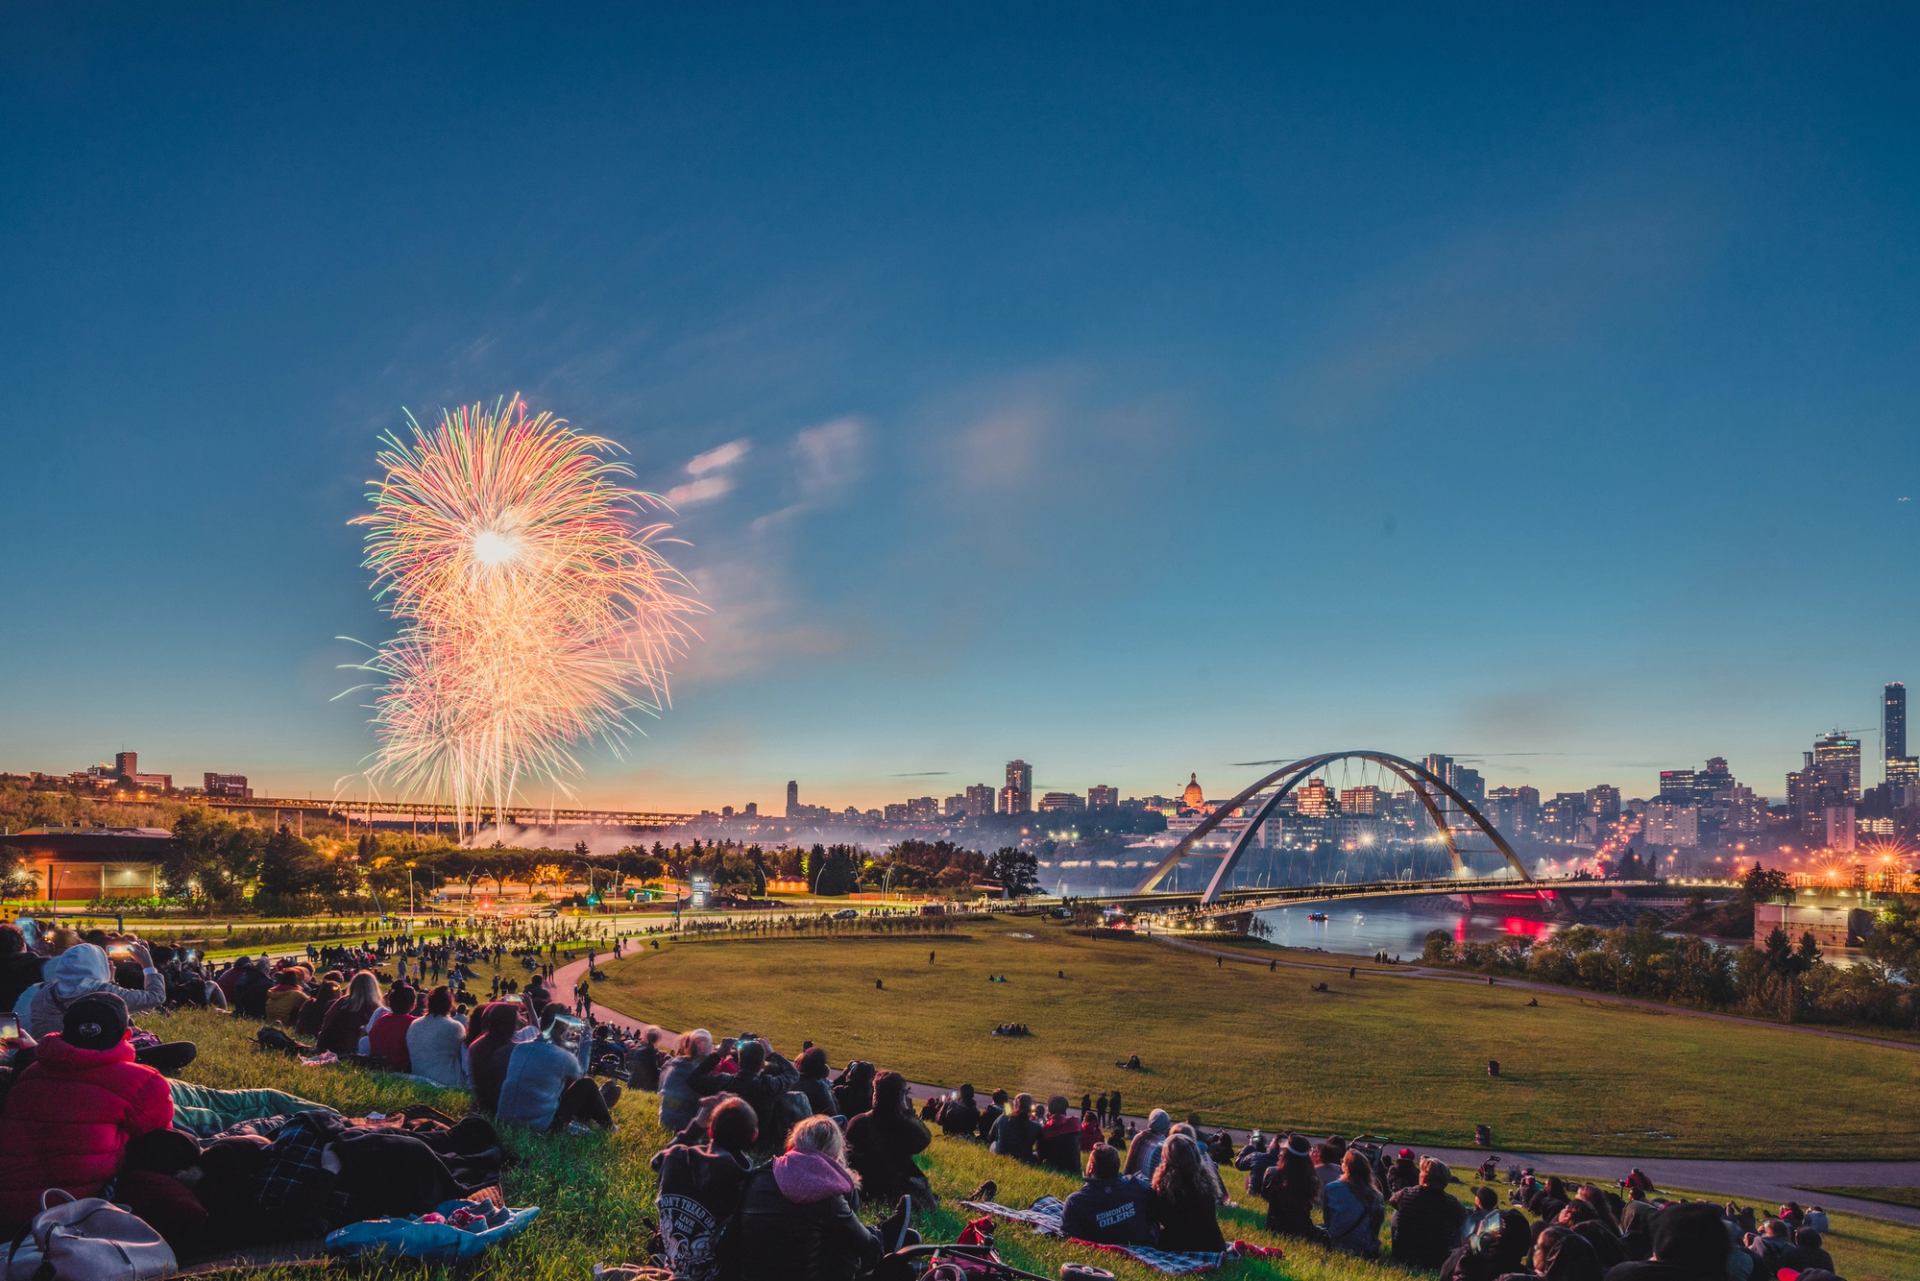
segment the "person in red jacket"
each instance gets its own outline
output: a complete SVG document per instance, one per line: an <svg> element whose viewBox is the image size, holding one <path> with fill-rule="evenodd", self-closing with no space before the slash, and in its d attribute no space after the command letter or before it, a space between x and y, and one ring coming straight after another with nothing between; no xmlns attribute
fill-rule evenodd
<svg viewBox="0 0 1920 1281"><path fill-rule="evenodd" d="M39 1213L43 1192L58 1187L77 1197L96 1196L119 1171L127 1143L136 1136L170 1127L174 1112L170 1087L161 1072L137 1063L128 1037L129 1015L123 1000L111 993L94 993L77 1000L66 1009L61 1032L39 1042L35 1062L20 1075L0 1112L0 1151L8 1155L0 1165L0 1230L15 1231Z"/></svg>
<svg viewBox="0 0 1920 1281"><path fill-rule="evenodd" d="M387 1012L372 1024L367 1034L370 1055L374 1066L401 1072L412 1072L406 1037L408 1029L414 1021L413 1011L417 1000L415 989L403 983L396 983L388 991L386 1001Z"/></svg>

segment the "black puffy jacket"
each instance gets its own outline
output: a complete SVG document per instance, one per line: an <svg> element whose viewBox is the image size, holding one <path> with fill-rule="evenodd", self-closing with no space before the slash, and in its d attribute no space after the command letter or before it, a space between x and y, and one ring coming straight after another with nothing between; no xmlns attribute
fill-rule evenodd
<svg viewBox="0 0 1920 1281"><path fill-rule="evenodd" d="M805 1204L788 1199L779 1189L772 1166L763 1166L751 1174L739 1213L723 1247L723 1274L732 1281L852 1281L876 1262L882 1249L879 1236L860 1221L848 1196L838 1194Z"/></svg>

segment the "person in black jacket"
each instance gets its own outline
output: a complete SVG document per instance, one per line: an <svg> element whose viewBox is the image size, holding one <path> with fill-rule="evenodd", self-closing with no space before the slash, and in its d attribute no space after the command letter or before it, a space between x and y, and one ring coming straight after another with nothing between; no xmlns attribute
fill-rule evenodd
<svg viewBox="0 0 1920 1281"><path fill-rule="evenodd" d="M1029 1161L1035 1160L1035 1144L1040 1136L1041 1125L1032 1118L1033 1101L1031 1096L1023 1092L1015 1096L1011 1109L1002 1114L994 1124L989 1137L992 1151L999 1155Z"/></svg>
<svg viewBox="0 0 1920 1281"><path fill-rule="evenodd" d="M1167 1139L1152 1179L1154 1215L1158 1229L1158 1248L1174 1252L1220 1252L1227 1247L1217 1219L1214 1185L1205 1168L1197 1143L1185 1134L1175 1133Z"/></svg>
<svg viewBox="0 0 1920 1281"><path fill-rule="evenodd" d="M952 1137L974 1137L978 1129L981 1117L981 1111L976 1101L974 1087L969 1083L961 1086L956 1096L948 1101L941 1111L939 1123L944 1133Z"/></svg>
<svg viewBox="0 0 1920 1281"><path fill-rule="evenodd" d="M1089 1156L1085 1185L1066 1199L1062 1226L1068 1237L1103 1244L1134 1245L1154 1245L1157 1235L1153 1190L1144 1182L1121 1176L1121 1155L1108 1144L1096 1145Z"/></svg>
<svg viewBox="0 0 1920 1281"><path fill-rule="evenodd" d="M1606 1271L1607 1281L1718 1281L1726 1276L1731 1243L1721 1208L1701 1201L1671 1205L1653 1215L1649 1228L1653 1257L1648 1261L1625 1261Z"/></svg>
<svg viewBox="0 0 1920 1281"><path fill-rule="evenodd" d="M800 1080L795 1088L806 1095L815 1115L836 1115L837 1101L827 1079L830 1073L830 1065L826 1052L818 1046L810 1046L803 1051L796 1065Z"/></svg>
<svg viewBox="0 0 1920 1281"><path fill-rule="evenodd" d="M718 1093L731 1093L747 1101L759 1122L759 1136L755 1144L755 1151L766 1153L779 1150L784 1144L787 1125L785 1094L799 1083L799 1074L790 1063L756 1038L738 1042L734 1055L739 1069L736 1073L715 1072L723 1056L719 1050L709 1054L694 1072L693 1087L702 1097Z"/></svg>
<svg viewBox="0 0 1920 1281"><path fill-rule="evenodd" d="M874 1064L854 1059L833 1083L831 1088L837 1104L836 1114L846 1118L872 1109L872 1085L875 1074Z"/></svg>
<svg viewBox="0 0 1920 1281"><path fill-rule="evenodd" d="M1296 1134L1289 1137L1285 1144L1276 1144L1275 1162L1261 1177L1257 1192L1267 1202L1266 1227L1276 1234L1307 1239L1321 1239L1322 1231L1313 1221L1313 1208L1320 1191L1320 1184L1310 1158L1310 1145L1304 1137ZM1443 1251L1433 1266L1446 1258Z"/></svg>
<svg viewBox="0 0 1920 1281"><path fill-rule="evenodd" d="M1452 1180L1450 1168L1438 1159L1428 1158L1419 1165L1418 1186L1395 1193L1389 1203L1393 1209L1391 1224L1391 1259L1411 1268L1436 1271L1445 1263L1461 1240L1466 1209L1445 1190Z"/></svg>
<svg viewBox="0 0 1920 1281"><path fill-rule="evenodd" d="M675 1144L656 1154L651 1163L658 1176L658 1223L668 1263L677 1281L714 1281L720 1274L719 1252L725 1231L741 1205L751 1169L747 1153L756 1139L757 1121L750 1105L738 1098L726 1098L713 1109L709 1122L707 1144L698 1147Z"/></svg>
<svg viewBox="0 0 1920 1281"><path fill-rule="evenodd" d="M898 1072L882 1071L874 1081L874 1108L851 1119L846 1130L847 1164L858 1176L865 1198L875 1201L890 1201L908 1193L923 1201L932 1199L929 1185L912 1158L929 1145L931 1137L924 1123L912 1113L906 1095L906 1080Z"/></svg>
<svg viewBox="0 0 1920 1281"><path fill-rule="evenodd" d="M740 1211L723 1244L723 1273L732 1281L853 1281L878 1261L885 1241L898 1239L900 1211L879 1231L867 1227L857 1216L854 1205L859 1183L845 1161L845 1139L831 1118L815 1116L801 1122L791 1131L787 1151L750 1175Z"/></svg>
<svg viewBox="0 0 1920 1281"><path fill-rule="evenodd" d="M1532 1254L1533 1232L1525 1214L1515 1208L1500 1211L1497 1229L1482 1228L1451 1253L1441 1271L1442 1281L1495 1281L1525 1267Z"/></svg>

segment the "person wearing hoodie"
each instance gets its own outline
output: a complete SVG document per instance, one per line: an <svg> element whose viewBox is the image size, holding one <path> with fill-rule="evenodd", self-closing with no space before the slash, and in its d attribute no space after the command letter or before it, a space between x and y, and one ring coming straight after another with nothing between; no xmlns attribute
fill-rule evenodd
<svg viewBox="0 0 1920 1281"><path fill-rule="evenodd" d="M107 951L94 943L77 943L44 964L41 982L25 989L13 1006L24 1029L36 1039L46 1038L61 1031L67 1007L84 997L97 992L110 992L121 1000L129 1016L165 1006L167 985L145 944L137 941L125 944L133 960L141 967L142 987L136 990L119 986L113 981L113 967Z"/></svg>
<svg viewBox="0 0 1920 1281"><path fill-rule="evenodd" d="M11 923L0 923L0 1012L13 1011L16 1002L25 991L41 981L44 960L30 951L24 932L18 926Z"/></svg>
<svg viewBox="0 0 1920 1281"><path fill-rule="evenodd" d="M127 1143L137 1136L170 1127L175 1113L167 1078L134 1060L126 1005L116 993L96 991L80 996L65 1007L60 1028L40 1041L34 1062L18 1077L0 1114L0 1149L9 1155L0 1165L0 1227L12 1233L39 1213L43 1192L57 1187L80 1199L98 1195L120 1170Z"/></svg>
<svg viewBox="0 0 1920 1281"><path fill-rule="evenodd" d="M1066 1096L1056 1095L1048 1099L1047 1112L1037 1143L1037 1152L1042 1165L1068 1173L1074 1173L1082 1168L1081 1146L1081 1125L1071 1114Z"/></svg>
<svg viewBox="0 0 1920 1281"><path fill-rule="evenodd" d="M658 1177L657 1212L667 1264L676 1281L716 1281L720 1274L720 1247L724 1236L741 1205L751 1168L748 1152L757 1136L757 1120L750 1105L736 1097L720 1101L709 1117L706 1145L695 1146L677 1143L656 1154L651 1164Z"/></svg>
<svg viewBox="0 0 1920 1281"><path fill-rule="evenodd" d="M786 1152L750 1175L739 1212L723 1246L724 1273L733 1281L852 1281L875 1265L884 1249L882 1233L864 1225L854 1210L859 1181L845 1162L845 1138L830 1117L815 1116L793 1127Z"/></svg>
<svg viewBox="0 0 1920 1281"><path fill-rule="evenodd" d="M304 989L304 975L298 968L286 967L276 971L274 985L265 993L263 1014L266 1020L285 1027L295 1027L302 1009L312 1000Z"/></svg>
<svg viewBox="0 0 1920 1281"><path fill-rule="evenodd" d="M913 1114L907 1101L906 1079L897 1072L883 1071L874 1079L873 1109L852 1118L846 1128L847 1163L859 1178L865 1197L877 1201L892 1201L907 1193L925 1201L931 1198L929 1185L912 1158L927 1147L932 1139L926 1125Z"/></svg>
<svg viewBox="0 0 1920 1281"><path fill-rule="evenodd" d="M1156 1108L1149 1111L1146 1129L1133 1141L1127 1152L1125 1174L1146 1181L1151 1179L1161 1149L1171 1129L1172 1119L1164 1109Z"/></svg>
<svg viewBox="0 0 1920 1281"><path fill-rule="evenodd" d="M1099 1144L1089 1156L1084 1186L1066 1199L1061 1226L1068 1237L1100 1244L1152 1246L1157 1238L1154 1191L1146 1182L1121 1176L1121 1154L1108 1144Z"/></svg>
<svg viewBox="0 0 1920 1281"><path fill-rule="evenodd" d="M1041 1125L1032 1118L1033 1100L1029 1094L1022 1092L1014 1097L1010 1108L995 1122L989 1135L991 1150L996 1154L1030 1162L1035 1159L1034 1146L1041 1132Z"/></svg>
<svg viewBox="0 0 1920 1281"><path fill-rule="evenodd" d="M1531 1226L1525 1214L1516 1208L1499 1211L1495 1226L1481 1229L1451 1252L1441 1270L1441 1281L1494 1281L1526 1266L1532 1253L1533 1235Z"/></svg>
<svg viewBox="0 0 1920 1281"><path fill-rule="evenodd" d="M702 1098L719 1093L729 1093L744 1099L753 1109L759 1124L758 1151L768 1155L783 1148L789 1118L784 1096L799 1083L799 1075L790 1062L770 1049L766 1042L748 1037L737 1044L734 1055L737 1067L731 1072L718 1071L720 1056L715 1053L702 1060L692 1085Z"/></svg>
<svg viewBox="0 0 1920 1281"><path fill-rule="evenodd" d="M1654 1214L1649 1227L1653 1255L1648 1261L1627 1261L1616 1265L1605 1273L1606 1281L1718 1281L1727 1276L1730 1251L1728 1231L1721 1208L1706 1202L1686 1202L1672 1204Z"/></svg>
<svg viewBox="0 0 1920 1281"><path fill-rule="evenodd" d="M875 1068L870 1061L852 1060L832 1086L837 1105L837 1115L851 1117L872 1109Z"/></svg>
<svg viewBox="0 0 1920 1281"><path fill-rule="evenodd" d="M713 1038L706 1029L695 1029L683 1035L675 1054L662 1065L659 1084L659 1120L670 1133L678 1133L693 1121L703 1097L694 1084L703 1061L713 1052Z"/></svg>
<svg viewBox="0 0 1920 1281"><path fill-rule="evenodd" d="M441 984L428 994L425 1016L414 1020L405 1030L405 1046L412 1073L437 1085L449 1088L464 1088L468 1085L464 1039L467 1030L452 1014L454 1004L451 989Z"/></svg>
<svg viewBox="0 0 1920 1281"><path fill-rule="evenodd" d="M1420 1163L1418 1185L1395 1193L1389 1202L1393 1209L1391 1224L1391 1258L1407 1267L1435 1271L1445 1263L1462 1238L1466 1209L1446 1190L1452 1179L1450 1167L1431 1156Z"/></svg>

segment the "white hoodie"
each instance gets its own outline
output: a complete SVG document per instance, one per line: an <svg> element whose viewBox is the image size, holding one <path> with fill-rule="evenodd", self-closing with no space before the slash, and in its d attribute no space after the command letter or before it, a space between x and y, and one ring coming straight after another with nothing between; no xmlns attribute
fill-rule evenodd
<svg viewBox="0 0 1920 1281"><path fill-rule="evenodd" d="M41 982L26 989L14 1005L23 1027L35 1040L62 1031L66 1007L83 996L99 991L109 991L123 998L130 1014L163 1006L166 1000L165 979L151 966L144 969L144 989L137 990L120 987L112 981L113 966L106 952L95 944L81 942L45 962Z"/></svg>

